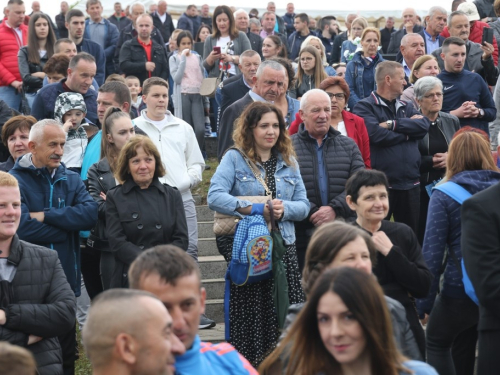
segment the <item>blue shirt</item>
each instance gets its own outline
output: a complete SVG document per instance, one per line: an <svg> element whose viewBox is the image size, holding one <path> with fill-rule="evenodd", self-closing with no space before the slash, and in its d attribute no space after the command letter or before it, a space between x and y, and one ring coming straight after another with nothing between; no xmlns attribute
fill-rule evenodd
<svg viewBox="0 0 500 375"><path fill-rule="evenodd" d="M411 76L411 70L408 66L406 62L403 57L403 61L402 63L404 71L406 76L409 77Z"/></svg>
<svg viewBox="0 0 500 375"><path fill-rule="evenodd" d="M432 52L440 47L439 44L439 36L434 39L436 40L433 40L432 36L424 29L425 40L426 46L426 52L427 54L431 54Z"/></svg>
<svg viewBox="0 0 500 375"><path fill-rule="evenodd" d="M328 178L326 170L324 157L323 152L324 141L327 137L326 134L320 146L316 140L316 149L318 164L318 171L320 195L322 203L322 206L326 206L328 203Z"/></svg>

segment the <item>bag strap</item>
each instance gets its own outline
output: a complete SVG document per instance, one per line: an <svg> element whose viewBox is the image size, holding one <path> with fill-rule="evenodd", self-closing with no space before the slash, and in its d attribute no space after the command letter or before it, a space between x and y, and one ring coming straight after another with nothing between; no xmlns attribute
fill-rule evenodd
<svg viewBox="0 0 500 375"><path fill-rule="evenodd" d="M270 213L270 219L272 231L277 231L279 230L277 226L276 221L274 217L274 210L273 205L271 200L268 200L267 203Z"/></svg>

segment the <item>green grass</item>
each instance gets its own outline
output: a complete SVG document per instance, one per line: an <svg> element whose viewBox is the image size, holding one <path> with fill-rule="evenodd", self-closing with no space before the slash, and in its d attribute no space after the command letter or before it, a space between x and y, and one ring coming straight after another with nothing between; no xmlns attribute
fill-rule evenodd
<svg viewBox="0 0 500 375"><path fill-rule="evenodd" d="M203 172L202 181L192 192L193 194L197 194L201 196L201 204L206 206L207 202L207 197L211 179L219 163L218 164L217 158L210 158L205 161L207 165L208 165L212 168Z"/></svg>
<svg viewBox="0 0 500 375"><path fill-rule="evenodd" d="M92 370L90 362L87 357L84 350L82 343L81 337L81 333L77 324L77 340L78 344L79 358L75 363L75 374L78 375L92 375Z"/></svg>

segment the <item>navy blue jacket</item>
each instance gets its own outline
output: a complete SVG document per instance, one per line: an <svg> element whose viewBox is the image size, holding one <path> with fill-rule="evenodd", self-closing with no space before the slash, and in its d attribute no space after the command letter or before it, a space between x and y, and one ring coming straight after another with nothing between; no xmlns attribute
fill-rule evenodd
<svg viewBox="0 0 500 375"><path fill-rule="evenodd" d="M181 29L186 31L190 31L193 36L196 36L196 34L201 24L201 18L198 16L193 17L189 16L185 13L183 13L178 20L177 27L177 29Z"/></svg>
<svg viewBox="0 0 500 375"><path fill-rule="evenodd" d="M88 193L79 175L69 170L62 163L57 169L53 178L46 168L36 169L31 162L31 153L17 159L13 169L9 172L18 180L21 193L21 199L22 209L20 225L17 234L22 240L56 250L69 283L76 296L80 295L81 280L79 231L92 229L97 221L98 208L97 204ZM30 218L30 212L44 212L44 222Z"/></svg>
<svg viewBox="0 0 500 375"><path fill-rule="evenodd" d="M386 174L391 188L399 190L408 190L419 184L420 176L420 154L417 141L427 135L431 122L425 117L418 119L410 119L414 115L421 115L411 104L396 99L396 117L386 103L373 91L370 96L358 102L354 108L353 113L363 118L369 135L371 164L372 168L382 171ZM379 124L388 120L396 120L392 131L383 128Z"/></svg>
<svg viewBox="0 0 500 375"><path fill-rule="evenodd" d="M430 199L426 230L422 249L424 257L429 269L434 277L429 294L426 298L417 301L419 315L430 314L436 297L440 280L439 272L442 268L442 263L448 248L452 250L460 263L462 258L461 243L461 205L448 195L438 190L434 190ZM470 194L475 194L500 182L500 173L487 170L480 170L476 171L466 171L458 173L449 180L465 188ZM462 272L457 269L453 256L448 256L446 265L441 293L449 298L462 299L467 299L462 280Z"/></svg>
<svg viewBox="0 0 500 375"><path fill-rule="evenodd" d="M106 64L105 75L106 77L111 74L115 73L115 69L113 61L116 47L118 42L119 36L119 31L116 25L115 25L108 20L104 18L103 19L105 26L105 43L103 47L106 60ZM89 28L89 19L86 19L85 24L85 29L84 38L90 39Z"/></svg>
<svg viewBox="0 0 500 375"><path fill-rule="evenodd" d="M437 76L443 83L443 101L442 112L449 112L458 108L466 101L472 101L476 102L476 107L483 109L485 113L484 118L459 118L462 127L468 125L483 130L489 134L489 128L488 123L496 119L496 107L488 87L482 77L476 73L470 72L464 69L459 73L451 73L444 70Z"/></svg>
<svg viewBox="0 0 500 375"><path fill-rule="evenodd" d="M295 30L294 25L294 20L296 16L296 14L294 13L286 13L286 14L282 16L282 18L284 22L285 30L287 35L291 35Z"/></svg>
<svg viewBox="0 0 500 375"><path fill-rule="evenodd" d="M367 66L362 56L363 52L359 52L355 53L351 61L347 63L345 76L345 80L349 86L350 94L348 102L349 108L353 108L360 100L370 95L371 91L376 91L377 86L375 80L375 69L378 64L384 60L381 54L377 52L376 57L370 66ZM369 92L365 91L369 89Z"/></svg>
<svg viewBox="0 0 500 375"><path fill-rule="evenodd" d="M54 112L55 102L58 96L65 91L62 84L67 80L65 78L60 82L46 85L40 89L35 97L31 110L31 115L38 120L49 119L54 119ZM83 95L87 108L87 113L86 117L94 124L98 124L97 107L97 92L90 87L87 92Z"/></svg>
<svg viewBox="0 0 500 375"><path fill-rule="evenodd" d="M96 73L95 79L97 83L101 86L104 84L105 80L106 62L106 58L103 47L102 47L97 43L85 38L84 37L82 41L77 47L77 52L87 52L95 58L97 68Z"/></svg>
<svg viewBox="0 0 500 375"><path fill-rule="evenodd" d="M289 59L293 61L294 60L298 57L300 50L301 45L304 40L309 36L316 36L316 34L311 31L310 31L309 35L305 36L303 36L295 30L288 38L289 55Z"/></svg>

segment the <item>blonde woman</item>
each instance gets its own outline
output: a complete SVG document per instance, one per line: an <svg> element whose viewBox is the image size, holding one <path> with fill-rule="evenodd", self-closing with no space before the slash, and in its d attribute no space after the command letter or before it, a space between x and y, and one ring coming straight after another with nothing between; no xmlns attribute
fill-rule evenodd
<svg viewBox="0 0 500 375"><path fill-rule="evenodd" d="M334 68L331 67L328 63L326 57L326 51L324 46L322 42L318 37L310 35L304 41L301 46L301 50L306 47L309 46L315 47L320 53L322 63L326 73L329 76L336 76L337 74Z"/></svg>

